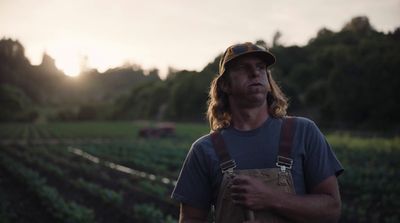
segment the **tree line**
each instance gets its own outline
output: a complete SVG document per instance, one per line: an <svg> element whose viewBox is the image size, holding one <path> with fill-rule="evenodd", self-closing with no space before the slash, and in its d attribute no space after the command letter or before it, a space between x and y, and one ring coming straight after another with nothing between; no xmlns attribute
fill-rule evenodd
<svg viewBox="0 0 400 223"><path fill-rule="evenodd" d="M398 132L400 128L399 108L400 96L400 27L388 33L379 32L372 27L367 17L355 17L336 32L323 28L304 46L284 46L278 41L281 34L277 32L270 47L263 39L256 42L269 48L277 58L277 63L271 67L272 74L289 98L289 114L306 116L316 121L324 128L333 128L359 130L370 130L388 132ZM157 70L145 71L139 65L116 68L102 73L92 70L81 75L79 85L56 69L51 58L44 59L40 66L31 66L23 53L23 48L20 42L4 39L0 43L0 76L1 84L0 93L2 121L35 119L35 109L29 114L21 114L19 118L9 116L19 114L10 107L22 107L30 104L32 108L57 106L68 104L76 109L62 109L52 115L52 119L61 120L109 119L114 120L127 120L140 119L186 121L205 121L206 104L210 82L218 71L218 64L221 54L200 71L171 70L165 80L160 79ZM10 108L7 114L4 108L4 102ZM25 112L30 109L21 109Z"/></svg>

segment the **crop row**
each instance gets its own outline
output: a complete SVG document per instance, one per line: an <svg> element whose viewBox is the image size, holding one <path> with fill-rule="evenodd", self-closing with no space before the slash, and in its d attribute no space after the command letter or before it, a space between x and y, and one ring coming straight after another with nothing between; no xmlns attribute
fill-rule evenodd
<svg viewBox="0 0 400 223"><path fill-rule="evenodd" d="M16 178L21 182L25 183L28 188L33 192L38 195L41 200L43 204L53 216L61 222L65 222L69 223L76 222L94 222L94 217L93 210L75 203L73 202L66 202L63 198L55 188L51 187L46 184L46 179L41 177L40 174L30 169L25 167L17 161L10 158L3 154L1 154L0 157L2 167L8 171L13 173Z"/></svg>
<svg viewBox="0 0 400 223"><path fill-rule="evenodd" d="M73 178L67 175L67 171L64 171L60 168L48 163L39 157L25 156L26 157L14 154L9 155L16 155L16 158L23 161L25 166L31 169L35 169L39 173L45 178L47 179L47 184L59 190L61 195L70 199L77 203L82 204L93 209L96 222L103 222L98 219L104 219L103 213L99 213L99 209L108 205L108 210L114 209L113 218L118 219L121 214L113 207L118 205L112 202L116 200L115 197L120 198L121 195L113 191L97 185L96 186L80 178ZM108 197L107 197L101 195L106 194L113 195ZM93 203L97 203L99 205L93 205ZM92 200L92 202L86 202Z"/></svg>
<svg viewBox="0 0 400 223"><path fill-rule="evenodd" d="M185 145L173 142L173 141L161 139L151 141L139 140L129 143L116 143L112 145L93 145L81 146L81 149L95 156L139 170L154 174L172 178L176 178L178 174L188 149Z"/></svg>
<svg viewBox="0 0 400 223"><path fill-rule="evenodd" d="M339 177L340 188L342 195L343 204L342 213L342 222L399 222L400 220L398 213L400 206L400 171L400 163L397 161L400 156L400 142L398 138L390 139L375 138L363 139L346 135L330 135L328 139L345 169L344 174Z"/></svg>
<svg viewBox="0 0 400 223"><path fill-rule="evenodd" d="M26 153L17 152L17 149L12 152L19 158L17 159L24 160L28 164L35 166L48 173L52 174L59 179L64 179L66 183L68 183L78 189L84 190L94 196L100 197L103 202L113 204L121 205L122 201L122 195L119 193L114 191L89 182L81 178L71 178L71 174L68 174L68 170L59 167L45 160L39 156L32 156L32 154Z"/></svg>
<svg viewBox="0 0 400 223"><path fill-rule="evenodd" d="M106 184L110 181L114 181L114 183L121 182L126 188L126 190L132 190L135 183L135 187L140 189L144 193L149 195L147 196L154 196L161 199L170 201L167 198L171 189L171 186L152 181L144 180L140 178L124 174L118 174L117 172L107 169L100 165L95 164L82 159L64 149L59 149L58 147L44 148L37 147L34 149L26 149L19 156L39 157L45 160L46 164L53 164L69 171L69 175L72 177L78 174L83 174L87 180L100 180ZM15 149L13 152L18 153ZM19 148L23 149L24 147Z"/></svg>
<svg viewBox="0 0 400 223"><path fill-rule="evenodd" d="M22 124L1 124L0 127L0 138L5 139L31 140L38 139L50 138L54 138L55 137L49 129L43 126L28 124L24 124L20 123Z"/></svg>
<svg viewBox="0 0 400 223"><path fill-rule="evenodd" d="M113 181L112 186L117 184L130 185L131 188L126 188L126 190L132 190L135 183L135 187L143 190L142 193L148 193L150 197L155 195L154 190L155 189L145 190L151 186L155 188L163 188L164 193L155 193L160 195L159 198L165 199L165 197L169 195L164 191L172 189L170 186L152 181L148 181L132 176L115 172L100 165L95 164L86 160L80 158L64 149L61 149L57 147L42 148L38 147L28 149L24 147L19 147L20 152L17 150L12 150L13 153L19 153L19 158L32 159L32 158L39 159L44 159L45 164L52 164L59 167L68 172L69 177L73 177L77 175L83 175L86 179L91 181L96 180L100 181L104 184L107 185L109 181ZM145 185L145 187L138 187L138 185Z"/></svg>
<svg viewBox="0 0 400 223"><path fill-rule="evenodd" d="M149 204L154 213L158 210L162 215L163 221L173 221L172 217L167 215L157 206L161 204L164 210L166 205L161 198L154 198L154 196L165 196L165 194L150 194L153 192L145 187L143 181L139 184L135 184L124 178L121 179L117 177L107 175L110 171L99 170L100 166L91 163L73 156L67 152L60 149L32 148L27 148L21 147L19 148L3 148L3 151L19 160L23 161L29 167L45 175L49 183L60 189L67 196L72 194L76 194L80 197L84 197L97 201L90 203L86 203L86 206L91 207L96 203L94 209L97 222L101 222L98 215L102 215L102 218L109 218L112 216L120 222L127 222L131 219L141 219L143 212L136 210L135 212L135 207L140 207L144 205ZM100 213L106 206L109 211L104 213ZM166 208L171 211L177 207ZM151 218L146 221L151 222L155 219ZM64 154L66 159L59 154ZM152 206L151 207L150 203L157 204ZM78 199L78 203L83 201ZM115 216L118 212L120 216Z"/></svg>
<svg viewBox="0 0 400 223"><path fill-rule="evenodd" d="M119 139L137 139L139 130L144 127L151 127L152 123L134 122L75 122L71 123L52 123L40 124L18 123L0 123L0 139L26 139L49 138L96 138ZM191 142L199 136L208 132L209 131L207 125L202 124L180 123L176 123L176 131L175 138L189 142Z"/></svg>

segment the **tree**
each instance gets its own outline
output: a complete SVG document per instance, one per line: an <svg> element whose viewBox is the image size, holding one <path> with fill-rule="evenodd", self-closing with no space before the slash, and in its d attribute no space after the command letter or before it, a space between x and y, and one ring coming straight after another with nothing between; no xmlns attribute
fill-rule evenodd
<svg viewBox="0 0 400 223"><path fill-rule="evenodd" d="M0 102L1 106L0 111L0 121L4 122L15 121L31 121L37 117L37 113L33 110L31 100L26 96L24 92L17 88L13 86L5 84L1 84L0 87Z"/></svg>
<svg viewBox="0 0 400 223"><path fill-rule="evenodd" d="M373 31L375 31L375 29L370 25L368 17L363 16L359 16L354 18L343 27L342 31L347 31L364 34L367 34Z"/></svg>
<svg viewBox="0 0 400 223"><path fill-rule="evenodd" d="M282 36L282 34L279 30L277 31L276 31L273 37L273 41L272 41L273 43L273 47L276 47L280 45L280 42L279 41Z"/></svg>

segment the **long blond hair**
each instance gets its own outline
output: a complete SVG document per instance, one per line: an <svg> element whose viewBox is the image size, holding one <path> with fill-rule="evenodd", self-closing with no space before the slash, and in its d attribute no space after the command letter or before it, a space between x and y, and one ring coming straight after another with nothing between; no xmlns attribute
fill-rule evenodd
<svg viewBox="0 0 400 223"><path fill-rule="evenodd" d="M211 130L214 131L227 127L231 125L231 113L229 105L228 95L223 91L221 86L228 83L228 78L229 72L225 72L225 73L214 78L211 83L209 94L208 107L207 112L207 116L210 126ZM270 85L270 90L267 95L268 113L273 117L280 118L285 116L288 105L287 98L272 77L271 72L267 70L267 75L268 81Z"/></svg>

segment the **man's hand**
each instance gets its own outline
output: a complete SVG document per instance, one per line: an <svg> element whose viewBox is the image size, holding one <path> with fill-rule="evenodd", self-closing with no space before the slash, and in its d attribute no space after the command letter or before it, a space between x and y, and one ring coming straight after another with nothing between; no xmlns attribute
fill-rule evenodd
<svg viewBox="0 0 400 223"><path fill-rule="evenodd" d="M232 192L232 198L234 203L242 205L249 209L256 210L264 209L265 210L269 209L297 222L337 222L340 216L341 201L336 176L331 176L324 180L312 189L310 194L302 195L298 195L276 190L270 187L259 180L248 176L237 176L233 179L231 188Z"/></svg>
<svg viewBox="0 0 400 223"><path fill-rule="evenodd" d="M268 203L273 197L275 191L266 185L261 181L253 177L243 175L239 175L234 177L231 188L231 195L234 203L242 205L250 209L255 210L265 209L270 208Z"/></svg>

